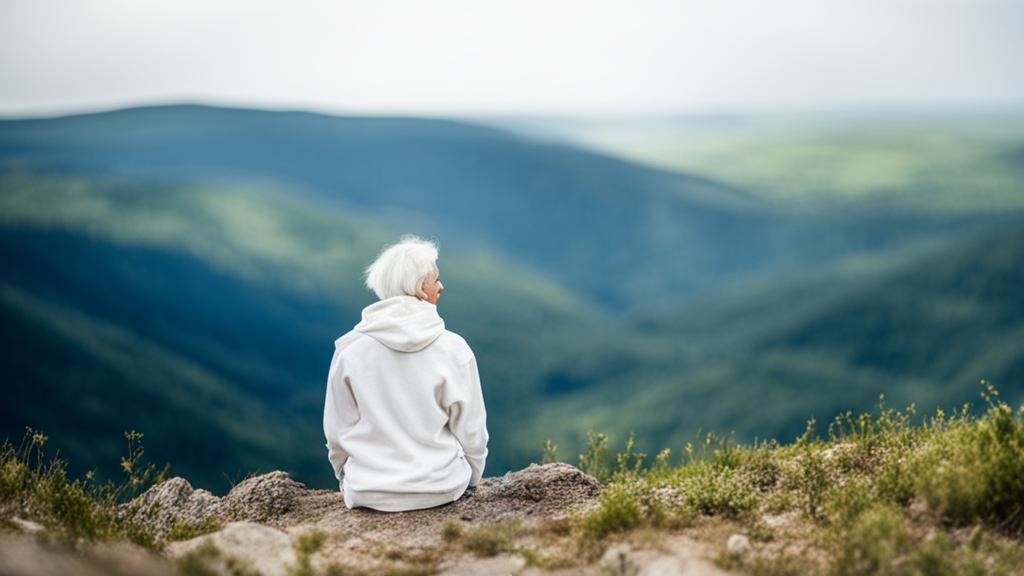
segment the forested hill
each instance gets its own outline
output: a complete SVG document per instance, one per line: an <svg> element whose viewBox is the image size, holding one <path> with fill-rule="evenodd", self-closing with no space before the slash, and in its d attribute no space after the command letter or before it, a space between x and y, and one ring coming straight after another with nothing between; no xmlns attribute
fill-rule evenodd
<svg viewBox="0 0 1024 576"><path fill-rule="evenodd" d="M126 429L145 432L148 457L216 491L253 472L284 469L313 487L335 486L320 431L325 380L334 339L350 329L373 298L361 284L362 271L384 245L407 231L439 239L445 291L438 307L449 328L468 339L480 366L492 437L488 474L498 475L537 459L544 438L554 438L570 451L589 428L622 436L633 427L645 447L677 447L698 430L736 430L741 438L793 434L811 413L827 420L838 407L867 408L882 391L894 398L957 403L975 398L978 365L1010 379L1019 373L1017 282L1004 264L1019 256L1019 215L928 216L871 212L784 212L705 178L643 168L613 158L515 137L492 129L439 120L333 117L302 113L171 106L50 119L0 122L0 333L5 402L0 407L0 435L18 440L27 426L44 430L77 467L116 469ZM886 264L853 274L863 261ZM1010 395L1018 384L996 381Z"/></svg>
<svg viewBox="0 0 1024 576"><path fill-rule="evenodd" d="M538 143L493 129L444 120L334 117L301 112L277 112L192 106L169 106L131 109L61 118L0 122L0 165L38 170L177 183L240 181L285 184L315 199L371 215L399 218L431 237L440 230L451 245L491 247L608 306L628 308L690 295L759 271L819 262L853 251L874 250L950 226L952 221L885 215L818 214L811 218L771 211L744 192L702 178L648 168L566 146Z"/></svg>

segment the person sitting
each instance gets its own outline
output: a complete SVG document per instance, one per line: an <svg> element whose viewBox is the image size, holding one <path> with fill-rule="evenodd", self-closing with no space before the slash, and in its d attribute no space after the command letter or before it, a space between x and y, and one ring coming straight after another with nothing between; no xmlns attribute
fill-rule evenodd
<svg viewBox="0 0 1024 576"><path fill-rule="evenodd" d="M435 243L404 235L399 243L386 248L366 270L366 284L380 300L362 310L362 321L335 342L335 350L328 376L323 423L329 458L348 508L365 507L388 512L429 508L456 501L470 488L480 483L487 454L486 414L475 355L462 337L446 329L436 307L442 288L436 263L439 251Z"/></svg>

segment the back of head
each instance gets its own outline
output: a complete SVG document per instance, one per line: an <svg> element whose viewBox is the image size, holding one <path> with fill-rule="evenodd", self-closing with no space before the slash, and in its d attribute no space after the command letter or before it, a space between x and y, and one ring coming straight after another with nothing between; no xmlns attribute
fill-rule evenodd
<svg viewBox="0 0 1024 576"><path fill-rule="evenodd" d="M438 255L438 248L435 242L422 239L413 235L401 236L399 243L386 247L373 263L366 270L366 286L370 289L382 300L403 295L424 297L421 289L424 283L434 272Z"/></svg>

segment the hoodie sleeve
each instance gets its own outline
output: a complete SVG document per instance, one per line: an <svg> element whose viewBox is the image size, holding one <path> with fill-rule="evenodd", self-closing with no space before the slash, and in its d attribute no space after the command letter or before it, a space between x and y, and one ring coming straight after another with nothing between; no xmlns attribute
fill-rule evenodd
<svg viewBox="0 0 1024 576"><path fill-rule="evenodd" d="M451 402L448 407L450 430L461 445L466 458L472 469L470 486L477 486L482 476L487 454L488 433L486 427L486 414L476 360L470 351L470 359L460 364L453 377L453 381L448 383L452 389Z"/></svg>
<svg viewBox="0 0 1024 576"><path fill-rule="evenodd" d="M324 414L324 432L327 440L328 458L333 467L337 480L341 483L344 467L349 455L342 447L340 443L340 438L357 423L359 418L357 405L348 383L342 376L341 363L341 352L339 348L334 355L328 377Z"/></svg>

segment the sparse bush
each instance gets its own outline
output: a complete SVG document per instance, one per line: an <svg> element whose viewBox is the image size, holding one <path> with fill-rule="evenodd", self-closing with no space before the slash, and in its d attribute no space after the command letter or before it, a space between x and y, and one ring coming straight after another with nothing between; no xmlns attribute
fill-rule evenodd
<svg viewBox="0 0 1024 576"><path fill-rule="evenodd" d="M607 482L610 478L610 472L608 458L608 436L602 433L596 434L588 430L587 437L587 448L585 452L580 454L578 460L578 466L580 470L592 476L602 483Z"/></svg>
<svg viewBox="0 0 1024 576"><path fill-rule="evenodd" d="M699 464L691 466L691 472L683 476L679 484L683 489L686 501L692 508L706 515L722 515L735 518L752 509L758 504L758 492L745 477L734 468L711 464Z"/></svg>
<svg viewBox="0 0 1024 576"><path fill-rule="evenodd" d="M636 486L623 483L611 484L599 494L599 507L583 516L580 521L584 537L600 539L612 533L628 530L637 527L643 519L645 514L638 497Z"/></svg>
<svg viewBox="0 0 1024 576"><path fill-rule="evenodd" d="M957 418L944 425L913 459L914 490L948 522L961 527L980 522L1019 534L1024 532L1024 417L999 400L995 389L990 386L984 396L988 404L988 411L980 419Z"/></svg>
<svg viewBox="0 0 1024 576"><path fill-rule="evenodd" d="M58 456L47 458L44 449L49 437L40 432L28 428L19 449L6 441L0 449L0 511L5 515L22 515L46 526L52 534L71 543L84 539L89 541L125 539L150 548L157 548L161 545L154 536L130 521L118 518L117 505L166 477L167 467L160 471L152 465L140 465L143 452L140 433L130 431L124 435L128 441L128 454L120 463L125 475L122 483L95 484L91 471L84 479L68 479L67 462Z"/></svg>
<svg viewBox="0 0 1024 576"><path fill-rule="evenodd" d="M910 550L911 541L901 511L892 505L877 505L863 512L848 526L836 531L832 565L829 573L835 576L859 576L871 574L897 574L898 560Z"/></svg>

